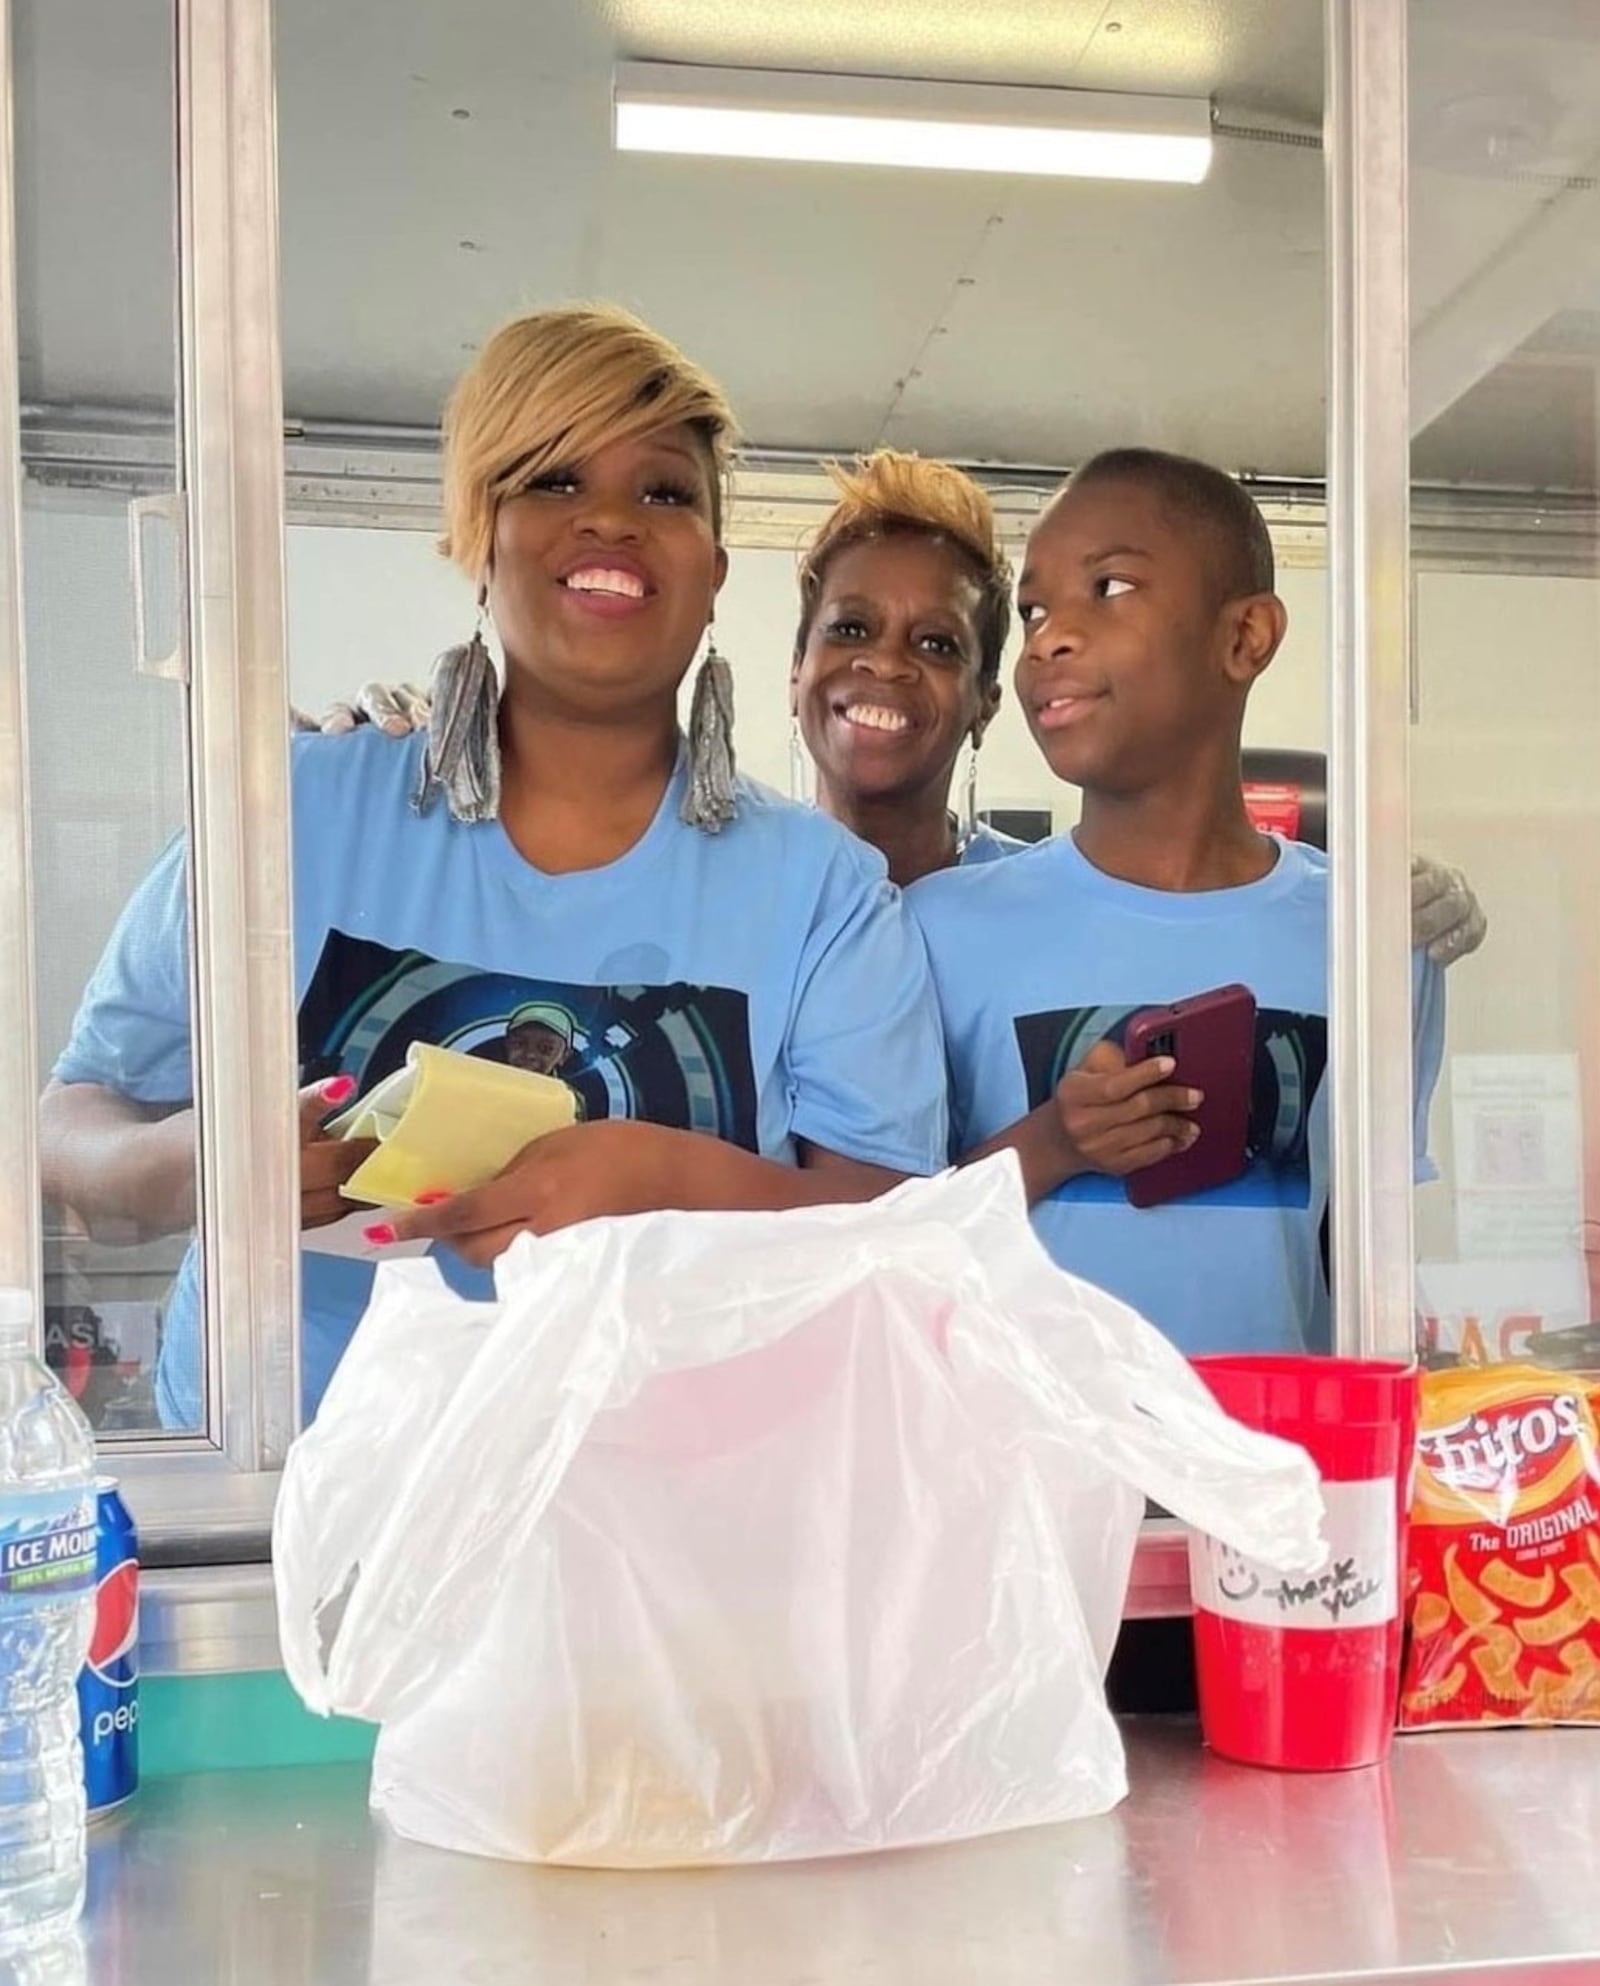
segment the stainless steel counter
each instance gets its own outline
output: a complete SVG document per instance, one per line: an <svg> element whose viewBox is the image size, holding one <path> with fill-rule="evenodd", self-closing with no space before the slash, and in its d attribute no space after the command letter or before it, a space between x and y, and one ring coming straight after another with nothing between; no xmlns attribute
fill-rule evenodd
<svg viewBox="0 0 1600 1986"><path fill-rule="evenodd" d="M93 1834L86 1974L91 1986L510 1986L987 1986L1260 1986L1260 1982L1470 1980L1477 1986L1530 1986L1532 1981L1600 1982L1600 1732L1505 1733L1405 1740L1388 1770L1311 1779L1236 1769L1204 1755L1189 1724L1138 1721L1127 1726L1134 1791L1121 1810L1103 1819L953 1848L838 1863L699 1873L619 1876L537 1870L458 1858L397 1841L367 1816L365 1771L344 1767L200 1776L149 1783L124 1815Z"/></svg>

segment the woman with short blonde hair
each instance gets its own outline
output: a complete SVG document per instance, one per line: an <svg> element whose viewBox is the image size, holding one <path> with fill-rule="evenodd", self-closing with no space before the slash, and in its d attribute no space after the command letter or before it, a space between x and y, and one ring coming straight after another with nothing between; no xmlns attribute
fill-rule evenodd
<svg viewBox="0 0 1600 1986"><path fill-rule="evenodd" d="M840 497L803 556L799 574L800 612L791 676L791 711L815 768L818 805L884 853L894 880L905 886L946 867L995 859L1020 847L976 819L976 757L1001 699L1000 667L1010 621L1011 573L988 494L954 465L882 448L848 469L831 470ZM952 784L963 749L968 755L962 818L949 809Z"/></svg>

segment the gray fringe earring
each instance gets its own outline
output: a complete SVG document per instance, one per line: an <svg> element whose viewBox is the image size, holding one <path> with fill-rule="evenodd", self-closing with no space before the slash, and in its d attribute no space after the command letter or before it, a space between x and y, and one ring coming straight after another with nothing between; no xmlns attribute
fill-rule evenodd
<svg viewBox="0 0 1600 1986"><path fill-rule="evenodd" d="M415 812L426 815L440 791L444 793L452 820L475 824L498 818L500 798L500 767L497 722L499 681L483 638L486 621L486 600L480 593L477 625L469 642L449 648L437 659L431 682L431 711L426 745L411 803Z"/></svg>
<svg viewBox="0 0 1600 1986"><path fill-rule="evenodd" d="M687 782L681 809L681 820L708 833L717 833L737 812L733 731L733 683L731 670L708 629L707 651L695 681L689 722Z"/></svg>

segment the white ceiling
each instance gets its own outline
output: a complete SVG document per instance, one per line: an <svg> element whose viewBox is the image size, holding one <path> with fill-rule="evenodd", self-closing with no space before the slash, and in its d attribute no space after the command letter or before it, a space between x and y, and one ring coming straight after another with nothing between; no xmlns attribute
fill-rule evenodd
<svg viewBox="0 0 1600 1986"><path fill-rule="evenodd" d="M610 295L645 312L726 380L752 439L764 445L846 450L884 439L969 459L1062 465L1117 440L1157 441L1263 474L1318 475L1323 461L1323 168L1315 148L1222 138L1211 177L1200 189L619 157L609 149L609 70L623 56L1213 95L1227 124L1316 128L1322 97L1319 0L342 0L278 0L279 100L286 405L301 417L426 425L484 329L518 307L579 295ZM1413 0L1413 288L1419 367L1456 402L1418 443L1418 471L1476 481L1594 487L1600 276L1600 192L1561 192L1559 176L1600 172L1600 0ZM171 378L170 0L16 0L23 393L56 401L160 402Z"/></svg>

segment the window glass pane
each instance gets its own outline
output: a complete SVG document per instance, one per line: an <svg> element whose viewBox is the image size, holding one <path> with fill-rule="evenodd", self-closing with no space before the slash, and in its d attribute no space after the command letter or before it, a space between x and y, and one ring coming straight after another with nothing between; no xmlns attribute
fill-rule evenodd
<svg viewBox="0 0 1600 1986"><path fill-rule="evenodd" d="M1480 0L1412 0L1411 34L1413 496L1415 585L1414 845L1464 873L1487 916L1487 940L1450 977L1450 1043L1433 1115L1440 1182L1419 1189L1416 1214L1426 1346L1441 1359L1527 1356L1600 1367L1595 1295L1600 1258L1600 929L1593 856L1600 839L1600 724L1597 412L1600 399L1600 54L1589 9L1553 3L1511 10Z"/></svg>
<svg viewBox="0 0 1600 1986"><path fill-rule="evenodd" d="M1318 838L1324 770L1322 10L1318 0L1104 5L1068 0L739 9L675 0L497 9L423 0L373 35L347 10L283 0L278 19L292 698L311 714L377 680L425 682L437 649L471 634L474 584L430 551L438 520L427 460L447 394L498 323L518 311L584 297L616 299L668 334L727 388L745 439L715 636L736 670L740 767L783 792L816 798L816 772L792 748L790 683L797 619L796 554L836 497L824 464L886 445L975 466L995 498L1012 560L1058 479L1101 448L1131 444L1180 450L1247 478L1272 520L1290 632L1250 706L1246 737L1282 828ZM709 943L691 969L638 905L605 943L585 918L529 909L512 867L496 929L466 927L471 890L393 852L406 821L404 779L363 823L363 847L391 851L382 874L346 836L375 755L348 741L342 777L331 754L299 754L298 980L303 1074L377 1084L417 1039L515 1063L525 1025L595 1113L700 1121L629 1088L636 1044L658 1027L639 1004L677 978L750 996L754 966ZM623 154L612 147L613 65L637 59L832 74L890 74L1199 100L1217 107L1214 160L1200 185ZM1257 1150L1212 1243L1232 1219L1259 1235L1273 1329L1327 1342L1320 1241L1326 983L1316 916L1297 981L1260 987L1270 1083L1257 1097ZM1014 624L998 673L1006 691L979 758L975 801L1025 836L1075 823L1079 796L1047 766L1009 683L1021 644ZM1220 957L1190 986L1171 964L1056 996L1056 1047L1075 1013L1198 992L1238 975ZM322 1370L359 1313L368 1266L327 1256L325 1231L310 1238L313 1329L327 1329ZM1022 1100L1050 1056L1018 1072L1013 1046L1003 1074ZM1203 1323L1212 1344L1235 1329L1225 1295ZM963 759L950 752L948 807L963 807ZM767 1151L772 1127L713 1122ZM1180 1243L1131 1253L1181 1265ZM752 1086L779 1081L753 1050ZM752 1055L757 1028L718 1052ZM352 864L329 885L335 842Z"/></svg>
<svg viewBox="0 0 1600 1986"><path fill-rule="evenodd" d="M197 1277L189 1257L194 1185L190 1076L183 1036L188 999L187 894L182 865L162 856L186 816L185 689L158 673L178 648L182 614L171 498L175 488L173 33L170 1L19 0L14 10L18 200L18 295L23 426L25 617L41 1071L57 1078L41 1109L47 1353L104 1438L151 1432L162 1418L198 1426L202 1392ZM189 1380L158 1410L157 1353L184 1308L190 1324ZM134 506L145 512L137 578L132 554Z"/></svg>

